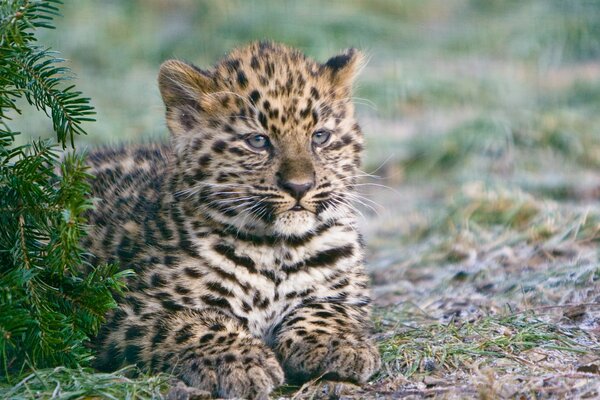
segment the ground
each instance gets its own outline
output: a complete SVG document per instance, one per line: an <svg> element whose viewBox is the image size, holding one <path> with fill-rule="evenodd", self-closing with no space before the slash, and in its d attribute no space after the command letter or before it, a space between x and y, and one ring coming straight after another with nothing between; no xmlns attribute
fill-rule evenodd
<svg viewBox="0 0 600 400"><path fill-rule="evenodd" d="M175 55L205 65L238 43L265 37L288 42L319 58L353 44L368 52L370 61L360 77L356 101L368 142L366 160L361 223L368 243L367 263L373 281L375 333L385 365L365 388L321 382L279 389L275 397L288 398L576 398L600 398L600 45L600 5L591 1L428 1L358 0L333 2L318 12L305 2L226 2L220 3L179 1L175 7L158 0L143 2L108 2L105 8L83 0L79 8L65 7L65 18L77 40L51 35L46 38L73 60L82 88L98 105L98 124L90 125L88 143L122 140L137 141L165 133L159 95L152 86L160 60ZM103 375L61 369L38 371L10 388L0 388L0 395L17 398L63 396L158 398L168 387L169 376L133 377L132 369ZM39 131L34 122L22 129ZM101 22L90 25L91 15Z"/></svg>

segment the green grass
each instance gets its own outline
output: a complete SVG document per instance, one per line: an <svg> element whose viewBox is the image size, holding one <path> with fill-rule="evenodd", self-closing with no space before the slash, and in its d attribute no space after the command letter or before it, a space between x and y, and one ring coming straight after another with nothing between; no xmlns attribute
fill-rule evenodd
<svg viewBox="0 0 600 400"><path fill-rule="evenodd" d="M382 340L379 345L384 365L383 376L398 373L408 377L418 373L428 374L438 370L449 372L459 369L467 369L478 363L492 364L498 360L506 358L514 362L515 366L526 368L532 366L527 360L527 351L534 349L539 353L556 352L565 357L592 352L600 355L597 340L590 334L578 329L564 329L543 321L532 314L511 314L503 316L488 316L472 321L444 324L434 323L412 328L408 327L395 332L392 337Z"/></svg>
<svg viewBox="0 0 600 400"><path fill-rule="evenodd" d="M139 373L135 368L130 367L111 373L100 373L87 369L70 369L62 367L51 369L36 370L21 379L11 387L0 386L0 398L15 400L36 399L59 399L63 400L74 399L126 399L131 400L154 399L161 399L168 389L169 375L156 375L152 376Z"/></svg>

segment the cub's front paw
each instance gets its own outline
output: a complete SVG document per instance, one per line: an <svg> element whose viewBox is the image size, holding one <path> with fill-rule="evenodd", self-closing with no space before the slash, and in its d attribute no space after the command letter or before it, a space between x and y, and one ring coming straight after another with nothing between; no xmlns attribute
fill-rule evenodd
<svg viewBox="0 0 600 400"><path fill-rule="evenodd" d="M284 382L284 374L272 351L260 342L250 341L238 347L233 347L224 352L214 354L200 353L188 358L181 370L180 376L187 384L210 392L213 396L221 398L267 399L270 392Z"/></svg>
<svg viewBox="0 0 600 400"><path fill-rule="evenodd" d="M362 339L327 337L317 341L312 340L294 342L288 352L289 356L284 361L284 367L292 378L304 379L322 375L327 378L352 381L362 384L380 368L380 357L376 347L366 338Z"/></svg>

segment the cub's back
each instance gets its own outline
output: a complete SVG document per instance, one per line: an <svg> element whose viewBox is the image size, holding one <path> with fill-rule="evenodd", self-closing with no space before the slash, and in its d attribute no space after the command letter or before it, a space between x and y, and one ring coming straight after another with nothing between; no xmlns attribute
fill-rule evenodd
<svg viewBox="0 0 600 400"><path fill-rule="evenodd" d="M90 227L86 245L97 260L113 262L116 256L120 256L119 252L124 240L130 241L139 232L130 232L142 229L145 220L157 213L165 182L170 154L170 147L165 144L151 144L114 148L107 147L93 150L87 155L87 163L90 167L89 171L94 177L90 182L92 195L95 208L88 214Z"/></svg>
<svg viewBox="0 0 600 400"><path fill-rule="evenodd" d="M167 162L170 152L169 146L165 144L149 144L147 145L97 148L91 151L87 157L87 163L90 167L90 173L96 177L91 182L93 196L109 202L113 199L106 195L110 193L117 197L128 194L130 190L135 190L153 180L158 176L166 172L167 168Z"/></svg>

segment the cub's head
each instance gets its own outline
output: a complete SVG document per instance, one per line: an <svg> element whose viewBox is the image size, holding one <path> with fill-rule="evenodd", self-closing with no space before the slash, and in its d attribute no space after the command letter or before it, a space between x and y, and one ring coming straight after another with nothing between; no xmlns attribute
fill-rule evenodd
<svg viewBox="0 0 600 400"><path fill-rule="evenodd" d="M166 61L160 68L159 86L167 111L167 121L176 155L176 167L180 177L178 197L188 200L187 213L197 212L243 231L283 236L302 236L324 223L350 214L351 188L358 174L363 138L355 118L351 95L352 82L364 59L358 51L350 49L322 64L309 59L299 52L278 44L260 42L234 51L212 69L206 70L175 60Z"/></svg>

